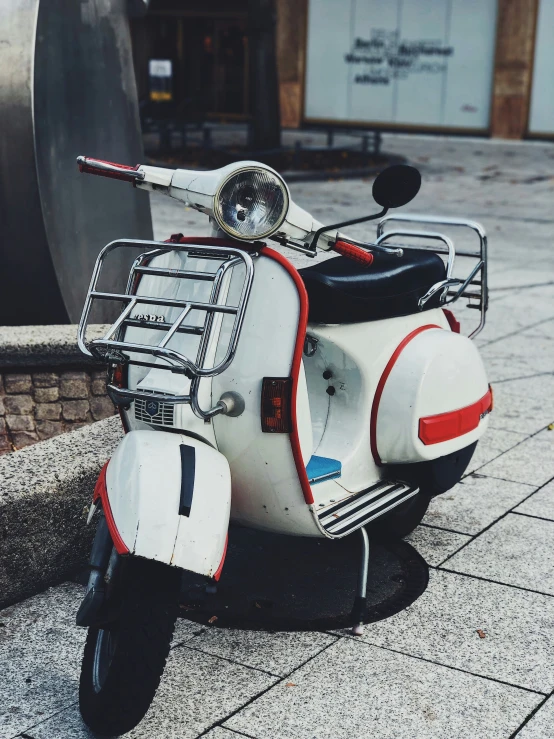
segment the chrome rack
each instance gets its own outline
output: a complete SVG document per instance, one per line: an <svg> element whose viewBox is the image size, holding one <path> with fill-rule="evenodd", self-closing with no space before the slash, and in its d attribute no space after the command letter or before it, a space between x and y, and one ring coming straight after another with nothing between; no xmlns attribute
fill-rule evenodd
<svg viewBox="0 0 554 739"><path fill-rule="evenodd" d="M435 216L407 214L396 214L385 216L378 223L376 246L381 245L392 237L419 238L440 241L445 245L432 248L438 254L447 254L446 278L432 286L419 302L420 308L437 293L441 293L440 299L441 305L449 304L463 297L469 300L468 307L480 310L480 320L478 325L468 337L473 338L484 328L488 306L487 255L487 236L482 225L472 220ZM477 235L479 240L479 251L456 251L452 240L438 232L430 231L401 230L385 231L386 224L393 221L405 223L460 227L467 227ZM455 257L470 257L477 261L465 279L451 277L454 263ZM393 245L403 249L418 248L412 245Z"/></svg>
<svg viewBox="0 0 554 739"><path fill-rule="evenodd" d="M165 370L185 375L191 382L189 395L155 393L155 400L166 403L188 403L199 418L207 419L226 410L224 404L219 403L206 412L201 409L198 400L198 389L201 378L218 376L229 367L235 355L243 324L254 275L253 257L245 251L230 247L172 243L137 240L117 240L105 246L97 258L78 329L78 345L83 354L111 365L126 364ZM134 286L141 275L150 275L164 278L213 282L208 302L201 302L185 299L175 299L135 294ZM107 256L115 249L138 248L149 249L136 258L130 270L125 293L105 292L98 290L98 282ZM109 300L119 302L124 306L120 315L102 338L87 341L86 336L92 306L96 300ZM214 272L206 272L149 266L153 258L172 251L184 252L191 258L215 260L221 263ZM224 357L215 365L207 368L205 364L215 317L217 315L235 315ZM245 274L238 305L230 306L225 303L226 292L222 289L226 277L232 269L241 264L245 266ZM133 399L153 400L153 391L124 389L108 383L108 393L115 405L128 405ZM194 334L200 337L197 353L194 360L167 346L176 333ZM175 308L180 309L176 320L169 322L151 317L138 318L131 315L137 305ZM166 332L158 343L147 344L124 341L125 328L130 326ZM203 325L188 325L183 322L192 310L205 312ZM154 361L140 361L134 355L149 355Z"/></svg>

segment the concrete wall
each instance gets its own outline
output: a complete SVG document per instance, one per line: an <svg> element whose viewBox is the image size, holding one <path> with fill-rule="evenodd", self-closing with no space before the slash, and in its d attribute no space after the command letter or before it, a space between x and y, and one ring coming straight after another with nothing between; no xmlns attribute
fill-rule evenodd
<svg viewBox="0 0 554 739"><path fill-rule="evenodd" d="M0 460L0 608L39 592L49 585L66 579L87 563L96 522L87 527L86 519L96 480L103 465L110 456L122 437L120 418L111 418L3 456Z"/></svg>
<svg viewBox="0 0 554 739"><path fill-rule="evenodd" d="M114 415L115 410L105 391L105 368L88 361L76 348L76 326L42 326L38 327L0 327L0 455L28 446L37 442ZM103 327L97 327L93 333L100 334Z"/></svg>

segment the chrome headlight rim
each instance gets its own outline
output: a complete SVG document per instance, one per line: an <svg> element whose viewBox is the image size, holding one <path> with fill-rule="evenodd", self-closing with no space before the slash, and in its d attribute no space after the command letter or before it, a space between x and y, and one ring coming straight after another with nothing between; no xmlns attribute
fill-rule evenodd
<svg viewBox="0 0 554 739"><path fill-rule="evenodd" d="M280 175L269 167L257 166L245 166L233 170L220 184L215 194L213 212L216 221L219 227L228 235L235 239L243 241L257 241L261 239L266 238L277 232L285 220L287 215L290 203L290 199L288 189L284 180ZM267 231L254 235L246 235L237 231L224 222L221 207L220 193L231 179L244 172L256 172L266 174L271 174L281 185L284 198L284 202L282 212L277 221Z"/></svg>

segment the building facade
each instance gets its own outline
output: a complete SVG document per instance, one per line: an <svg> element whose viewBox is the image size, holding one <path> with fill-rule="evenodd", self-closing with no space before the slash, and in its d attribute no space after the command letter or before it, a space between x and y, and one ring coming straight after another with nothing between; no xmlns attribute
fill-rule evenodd
<svg viewBox="0 0 554 739"><path fill-rule="evenodd" d="M277 0L276 37L282 124L288 128L319 124L401 130L486 135L505 138L554 137L554 0ZM151 0L147 16L133 23L135 65L141 103L189 119L246 119L249 107L248 37L249 33L248 0Z"/></svg>

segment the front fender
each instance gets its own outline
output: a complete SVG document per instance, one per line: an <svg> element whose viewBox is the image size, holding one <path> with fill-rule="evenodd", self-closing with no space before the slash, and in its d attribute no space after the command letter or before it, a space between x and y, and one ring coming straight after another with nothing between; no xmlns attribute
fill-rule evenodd
<svg viewBox="0 0 554 739"><path fill-rule="evenodd" d="M119 542L118 550L175 566L210 577L218 576L225 552L231 501L231 482L228 462L222 454L204 442L183 435L160 431L138 430L126 434L107 466L105 476L104 509L114 542Z"/></svg>

